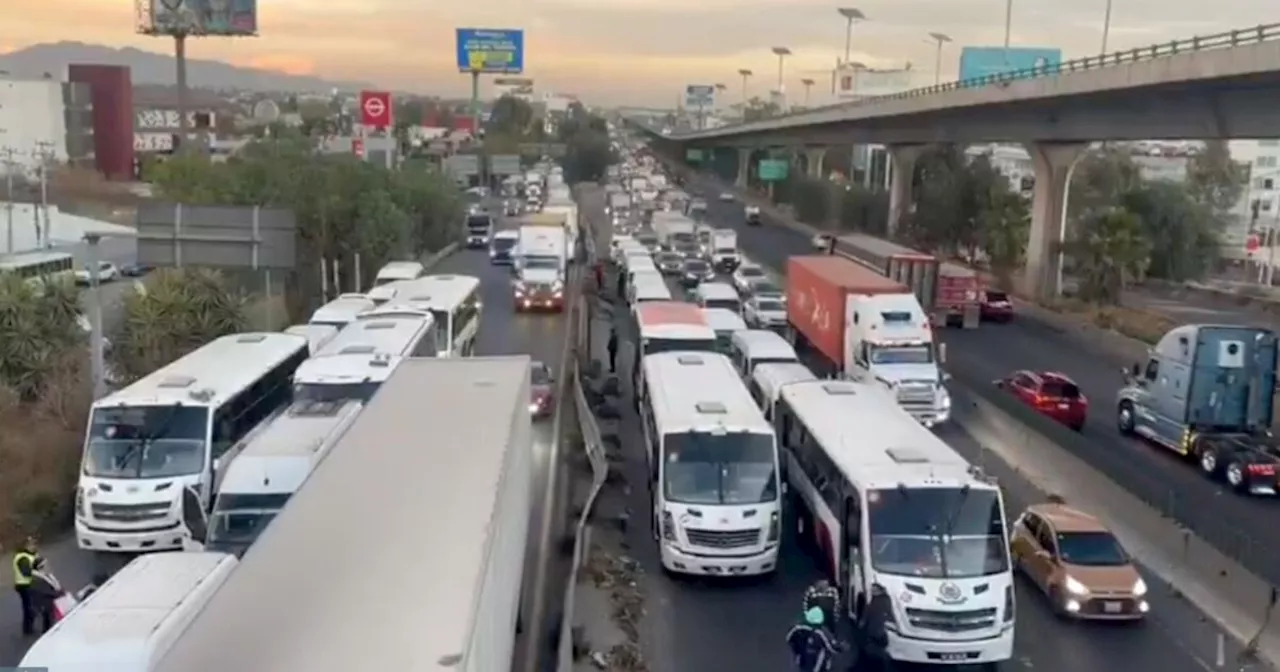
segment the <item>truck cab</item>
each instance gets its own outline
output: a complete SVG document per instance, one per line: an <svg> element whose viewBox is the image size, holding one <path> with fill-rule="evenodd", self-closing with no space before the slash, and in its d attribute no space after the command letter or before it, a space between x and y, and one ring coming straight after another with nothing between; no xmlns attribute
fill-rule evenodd
<svg viewBox="0 0 1280 672"><path fill-rule="evenodd" d="M920 422L930 427L947 421L950 417L951 399L944 385L944 375L941 371L928 317L913 294L849 295L846 305L845 360L846 373L856 376L868 375L890 388L900 405Z"/></svg>
<svg viewBox="0 0 1280 672"><path fill-rule="evenodd" d="M1277 336L1270 330L1256 327L1211 325L1184 325L1167 332L1150 352L1145 363L1136 363L1124 373L1125 381L1117 396L1117 424L1121 433L1138 436L1173 451L1196 464L1207 477L1221 479L1237 492L1271 496L1278 493L1277 478L1280 468L1280 451L1271 432L1277 361Z"/></svg>

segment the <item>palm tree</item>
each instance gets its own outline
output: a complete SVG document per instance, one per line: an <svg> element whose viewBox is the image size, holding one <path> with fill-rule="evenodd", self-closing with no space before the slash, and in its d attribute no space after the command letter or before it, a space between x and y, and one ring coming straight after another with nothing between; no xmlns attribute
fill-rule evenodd
<svg viewBox="0 0 1280 672"><path fill-rule="evenodd" d="M1063 251L1073 260L1079 279L1079 297L1093 303L1114 305L1119 302L1120 295L1126 285L1144 274L1148 264L1151 247L1150 242L1143 234L1142 220L1139 216L1123 208L1114 208L1094 213L1083 222L1074 238L1064 244Z"/></svg>

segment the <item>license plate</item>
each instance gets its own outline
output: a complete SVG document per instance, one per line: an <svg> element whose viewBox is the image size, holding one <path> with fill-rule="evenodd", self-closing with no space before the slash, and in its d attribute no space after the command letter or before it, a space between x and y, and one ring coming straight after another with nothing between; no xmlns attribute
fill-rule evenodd
<svg viewBox="0 0 1280 672"><path fill-rule="evenodd" d="M1104 602L1104 611L1107 613L1120 613L1123 608L1123 604L1120 602Z"/></svg>
<svg viewBox="0 0 1280 672"><path fill-rule="evenodd" d="M968 658L967 654L959 652L951 652L947 653L940 653L937 658L942 661L946 661L950 662L967 660Z"/></svg>
<svg viewBox="0 0 1280 672"><path fill-rule="evenodd" d="M1060 403L1056 406L1061 410L1065 410L1069 409L1070 405L1067 403Z"/></svg>

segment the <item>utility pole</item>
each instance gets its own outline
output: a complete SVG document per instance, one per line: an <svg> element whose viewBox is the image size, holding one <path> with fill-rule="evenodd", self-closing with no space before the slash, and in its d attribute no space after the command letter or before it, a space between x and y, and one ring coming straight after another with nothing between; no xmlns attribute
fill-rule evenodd
<svg viewBox="0 0 1280 672"><path fill-rule="evenodd" d="M13 218L14 214L13 189L15 162L13 158L15 152L12 147L5 147L3 151L4 159L3 163L5 171L6 185L6 210L7 218L6 241L5 254L12 254L14 250L14 225Z"/></svg>
<svg viewBox="0 0 1280 672"><path fill-rule="evenodd" d="M48 176L48 167L53 154L53 144L47 141L37 143L39 162L40 191L40 209L43 214L43 229L44 237L42 246L39 234L37 236L37 246L47 249L52 247L51 226L49 209Z"/></svg>

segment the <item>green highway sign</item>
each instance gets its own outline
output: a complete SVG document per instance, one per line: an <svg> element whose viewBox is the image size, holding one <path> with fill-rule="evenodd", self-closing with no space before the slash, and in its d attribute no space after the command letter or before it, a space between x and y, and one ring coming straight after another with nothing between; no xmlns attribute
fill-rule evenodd
<svg viewBox="0 0 1280 672"><path fill-rule="evenodd" d="M761 159L758 165L758 176L761 181L768 181L773 182L787 180L789 169L789 162L785 160L775 159Z"/></svg>
<svg viewBox="0 0 1280 672"><path fill-rule="evenodd" d="M686 150L686 160L689 162L699 162L703 161L704 155L702 149L690 148Z"/></svg>

